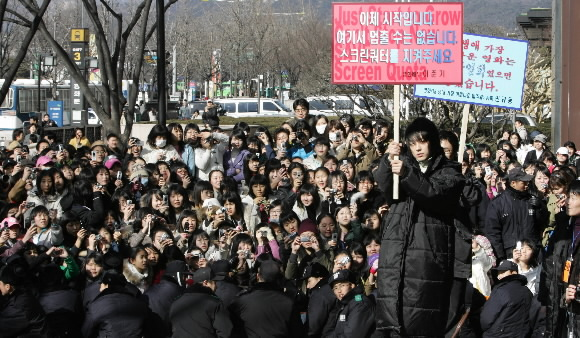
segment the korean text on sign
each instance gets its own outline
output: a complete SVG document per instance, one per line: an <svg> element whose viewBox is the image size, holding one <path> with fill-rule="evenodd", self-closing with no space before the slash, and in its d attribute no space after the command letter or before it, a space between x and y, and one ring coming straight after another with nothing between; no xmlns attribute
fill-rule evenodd
<svg viewBox="0 0 580 338"><path fill-rule="evenodd" d="M333 28L332 81L336 84L462 84L462 75L463 3L376 3L372 4L360 3L333 3Z"/></svg>
<svg viewBox="0 0 580 338"><path fill-rule="evenodd" d="M522 99L526 68L528 45L527 41L517 40L470 34L463 34L463 84L446 86L438 85L415 85L415 95L421 97L476 104L521 110Z"/></svg>

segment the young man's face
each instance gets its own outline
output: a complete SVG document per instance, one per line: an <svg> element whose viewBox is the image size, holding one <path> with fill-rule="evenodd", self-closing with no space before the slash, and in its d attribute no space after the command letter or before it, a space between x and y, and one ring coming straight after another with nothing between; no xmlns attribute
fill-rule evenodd
<svg viewBox="0 0 580 338"><path fill-rule="evenodd" d="M411 150L413 156L416 160L420 162L429 159L430 155L429 146L429 142L427 141L423 141L417 140L409 144L409 147Z"/></svg>
<svg viewBox="0 0 580 338"><path fill-rule="evenodd" d="M567 211L568 216L580 216L580 197L578 194L574 193L570 193L567 203L567 208L566 213Z"/></svg>
<svg viewBox="0 0 580 338"><path fill-rule="evenodd" d="M354 287L354 284L353 284L349 282L336 282L332 287L334 293L338 300L342 300L344 296L348 294Z"/></svg>

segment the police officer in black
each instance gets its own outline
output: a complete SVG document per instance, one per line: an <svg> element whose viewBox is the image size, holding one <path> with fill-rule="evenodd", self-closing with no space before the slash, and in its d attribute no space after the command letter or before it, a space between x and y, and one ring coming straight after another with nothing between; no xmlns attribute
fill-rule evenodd
<svg viewBox="0 0 580 338"><path fill-rule="evenodd" d="M335 323L334 331L329 337L338 337L361 338L368 337L375 331L375 305L369 298L364 295L364 291L360 286L356 286L356 276L350 270L341 270L332 274L329 280L329 283L338 301L337 306L331 315Z"/></svg>

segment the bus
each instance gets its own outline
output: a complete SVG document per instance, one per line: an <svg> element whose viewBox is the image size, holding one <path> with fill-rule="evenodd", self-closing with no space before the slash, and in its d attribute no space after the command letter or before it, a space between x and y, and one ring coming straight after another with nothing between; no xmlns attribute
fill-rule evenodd
<svg viewBox="0 0 580 338"><path fill-rule="evenodd" d="M53 98L54 83L44 80L40 82L40 92L37 80L31 79L16 79L10 86L8 93L4 99L0 104L0 130L11 130L23 127L29 120L30 116L38 116L38 100L40 94L40 101L41 115L47 112L47 102ZM70 80L56 85L56 93L59 101L63 101L63 113L64 121L70 121L71 107L71 95ZM98 100L101 95L98 89L101 85L89 84L95 91ZM0 86L4 84L4 79L0 79Z"/></svg>

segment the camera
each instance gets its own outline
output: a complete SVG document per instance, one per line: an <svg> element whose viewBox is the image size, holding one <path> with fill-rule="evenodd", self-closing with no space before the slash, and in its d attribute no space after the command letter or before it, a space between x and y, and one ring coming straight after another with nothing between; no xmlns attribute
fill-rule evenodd
<svg viewBox="0 0 580 338"><path fill-rule="evenodd" d="M103 239L102 235L98 234L95 236L95 241L101 241Z"/></svg>
<svg viewBox="0 0 580 338"><path fill-rule="evenodd" d="M96 157L97 157L96 151L92 151L91 154L91 159L92 161L96 161Z"/></svg>
<svg viewBox="0 0 580 338"><path fill-rule="evenodd" d="M226 212L226 208L224 207L222 207L216 211L216 214L222 214Z"/></svg>
<svg viewBox="0 0 580 338"><path fill-rule="evenodd" d="M486 174L484 175L488 176L492 175L492 171L490 167L488 166L486 167L485 168L485 172Z"/></svg>
<svg viewBox="0 0 580 338"><path fill-rule="evenodd" d="M16 160L17 164L21 164L22 159L21 155L17 155L16 158Z"/></svg>
<svg viewBox="0 0 580 338"><path fill-rule="evenodd" d="M168 204L168 197L167 195L163 195L163 202L164 204Z"/></svg>
<svg viewBox="0 0 580 338"><path fill-rule="evenodd" d="M261 231L261 236L263 237L267 237L267 233L269 232L266 231Z"/></svg>
<svg viewBox="0 0 580 338"><path fill-rule="evenodd" d="M122 178L122 173L123 172L119 171L117 173L117 180L121 180Z"/></svg>
<svg viewBox="0 0 580 338"><path fill-rule="evenodd" d="M263 133L264 132L256 132L255 135L256 137L260 137Z"/></svg>
<svg viewBox="0 0 580 338"><path fill-rule="evenodd" d="M165 233L161 236L160 240L162 241L166 241L165 240L169 239L169 235L166 233Z"/></svg>
<svg viewBox="0 0 580 338"><path fill-rule="evenodd" d="M298 235L297 232L292 232L294 233L289 234L288 238L293 239Z"/></svg>
<svg viewBox="0 0 580 338"><path fill-rule="evenodd" d="M128 205L130 205L134 202L131 200L127 200L126 203Z"/></svg>
<svg viewBox="0 0 580 338"><path fill-rule="evenodd" d="M352 139L354 141L358 141L359 136L358 138L358 136L353 136Z"/></svg>
<svg viewBox="0 0 580 338"><path fill-rule="evenodd" d="M29 202L27 203L26 204L26 208L32 208L36 206L35 203L36 202Z"/></svg>
<svg viewBox="0 0 580 338"><path fill-rule="evenodd" d="M213 136L211 136L205 139L205 143L212 143L214 140Z"/></svg>
<svg viewBox="0 0 580 338"><path fill-rule="evenodd" d="M330 193L331 195L336 194L337 190L336 192L336 189L330 189Z"/></svg>
<svg viewBox="0 0 580 338"><path fill-rule="evenodd" d="M35 180L37 176L37 173L35 168L33 168L29 176L29 177L31 180Z"/></svg>
<svg viewBox="0 0 580 338"><path fill-rule="evenodd" d="M307 137L306 133L305 133L301 130L297 132L296 131L296 135L297 139L301 140L306 138Z"/></svg>
<svg viewBox="0 0 580 338"><path fill-rule="evenodd" d="M301 236L300 239L301 242L304 243L310 242L310 237L308 236Z"/></svg>
<svg viewBox="0 0 580 338"><path fill-rule="evenodd" d="M60 144L58 146L58 151L61 152L63 151L63 146L64 145Z"/></svg>
<svg viewBox="0 0 580 338"><path fill-rule="evenodd" d="M103 187L100 183L96 183L96 187L99 189L103 188Z"/></svg>
<svg viewBox="0 0 580 338"><path fill-rule="evenodd" d="M332 236L332 241L335 241L335 243L338 239L338 233L333 233Z"/></svg>

